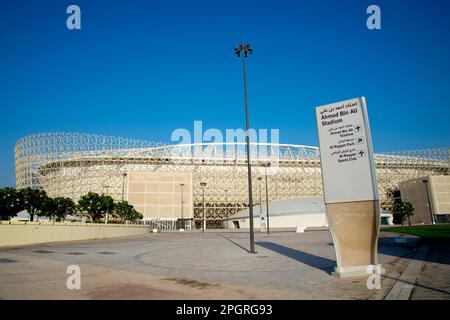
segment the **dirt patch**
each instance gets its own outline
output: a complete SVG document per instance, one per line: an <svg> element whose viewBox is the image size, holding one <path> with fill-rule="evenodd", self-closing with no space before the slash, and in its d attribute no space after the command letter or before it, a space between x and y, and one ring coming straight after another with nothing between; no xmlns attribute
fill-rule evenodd
<svg viewBox="0 0 450 320"><path fill-rule="evenodd" d="M33 251L34 253L45 254L54 253L54 251L46 250L35 250Z"/></svg>
<svg viewBox="0 0 450 320"><path fill-rule="evenodd" d="M17 262L17 260L10 259L6 258L0 258L0 264L13 263Z"/></svg>
<svg viewBox="0 0 450 320"><path fill-rule="evenodd" d="M176 283L191 287L192 288L203 289L207 289L220 287L220 285L216 284L212 284L207 282L203 282L195 280L183 278L178 278L174 277L176 278L164 278L163 280L171 281Z"/></svg>

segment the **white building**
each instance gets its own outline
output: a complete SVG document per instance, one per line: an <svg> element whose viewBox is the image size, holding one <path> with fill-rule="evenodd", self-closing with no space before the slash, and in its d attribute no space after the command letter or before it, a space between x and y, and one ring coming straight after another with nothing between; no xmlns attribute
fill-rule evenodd
<svg viewBox="0 0 450 320"><path fill-rule="evenodd" d="M323 197L300 197L294 198L279 200L269 202L269 228L294 228L299 226L308 227L328 227L325 211L325 206ZM224 228L249 228L249 208L235 214L224 220ZM261 229L261 211L264 218L266 214L266 205L263 201L261 209L259 205L253 207L254 221L254 228ZM381 224L392 224L392 215L382 210L381 215Z"/></svg>

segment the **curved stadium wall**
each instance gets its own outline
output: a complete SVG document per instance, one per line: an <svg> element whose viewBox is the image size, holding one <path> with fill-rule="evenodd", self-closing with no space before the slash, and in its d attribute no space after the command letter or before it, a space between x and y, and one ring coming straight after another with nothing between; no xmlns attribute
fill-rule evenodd
<svg viewBox="0 0 450 320"><path fill-rule="evenodd" d="M247 167L244 143L214 143L169 145L147 141L108 136L73 133L42 133L21 138L15 146L16 186L20 188L28 187L43 188L51 196L62 196L69 197L76 201L83 195L90 191L109 194L117 201L128 194L128 183L124 182L133 173L184 173L190 176L192 208L194 221L200 222L203 214L203 190L199 182L207 182L204 190L206 217L210 225L218 225L221 220L247 207ZM259 192L265 193L265 184L256 179L268 173L268 185L269 201L304 196L322 196L322 184L319 152L319 148L297 145L251 143L254 202L256 206ZM376 169L382 208L389 210L393 203L394 191L398 189L400 182L428 175L449 175L449 148L437 148L424 150L375 154ZM272 164L269 170L264 166L268 163ZM145 215L143 219L150 219L155 217Z"/></svg>

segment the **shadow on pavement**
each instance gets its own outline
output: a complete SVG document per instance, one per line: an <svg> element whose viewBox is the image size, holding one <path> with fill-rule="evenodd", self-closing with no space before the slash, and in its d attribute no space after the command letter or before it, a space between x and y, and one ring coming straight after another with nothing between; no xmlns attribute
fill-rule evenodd
<svg viewBox="0 0 450 320"><path fill-rule="evenodd" d="M450 265L450 244L446 243L427 243L430 249L428 255L422 260L426 262L433 263L437 263L446 265ZM407 258L413 260L418 260L414 255L416 248L423 244L419 242L418 244L414 245L392 245L378 244L378 252L381 254L404 258ZM404 250L399 250L399 248L406 248L409 252L405 254Z"/></svg>
<svg viewBox="0 0 450 320"><path fill-rule="evenodd" d="M294 249L270 242L256 242L256 244L262 247L280 254L293 259L310 266L326 272L331 273L334 269L336 262L333 260L325 258Z"/></svg>
<svg viewBox="0 0 450 320"><path fill-rule="evenodd" d="M246 248L234 241L227 237L220 234L217 234L221 237L234 244L235 245L248 253L250 253L250 251Z"/></svg>

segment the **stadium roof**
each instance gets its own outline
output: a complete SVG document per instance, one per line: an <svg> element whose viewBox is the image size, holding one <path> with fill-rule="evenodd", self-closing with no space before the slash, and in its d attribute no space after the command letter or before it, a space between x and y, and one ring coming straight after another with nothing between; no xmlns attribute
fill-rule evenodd
<svg viewBox="0 0 450 320"><path fill-rule="evenodd" d="M269 202L269 213L270 217L279 216L284 216L304 214L325 214L325 206L323 197L317 196L312 196L310 197L302 197L279 200ZM248 208L235 214L224 220L229 220L244 219L249 218L249 212ZM260 208L259 204L253 207L254 217L259 217ZM264 201L262 204L262 212L265 213L266 211L266 204Z"/></svg>

